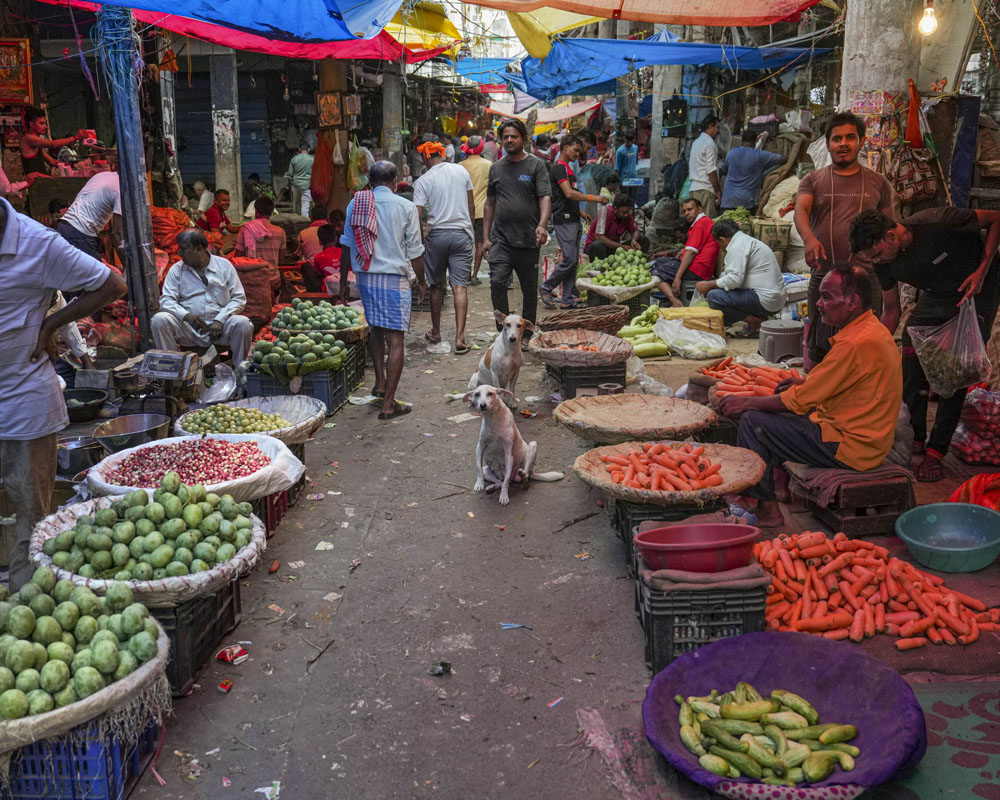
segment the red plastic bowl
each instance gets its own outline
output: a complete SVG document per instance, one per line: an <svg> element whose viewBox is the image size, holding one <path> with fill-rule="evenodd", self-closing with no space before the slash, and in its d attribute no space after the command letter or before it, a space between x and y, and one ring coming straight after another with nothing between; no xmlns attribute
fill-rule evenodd
<svg viewBox="0 0 1000 800"><path fill-rule="evenodd" d="M717 523L681 525L652 529L636 534L633 539L648 567L653 570L668 569L707 573L720 572L738 568L750 563L753 553L753 543L762 533L758 527L740 524Z"/></svg>

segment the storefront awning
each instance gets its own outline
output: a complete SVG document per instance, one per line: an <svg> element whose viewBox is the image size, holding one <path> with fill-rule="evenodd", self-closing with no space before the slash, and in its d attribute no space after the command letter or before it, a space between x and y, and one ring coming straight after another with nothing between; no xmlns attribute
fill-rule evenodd
<svg viewBox="0 0 1000 800"><path fill-rule="evenodd" d="M590 101L584 101L563 105L553 108L539 109L536 121L539 124L557 122L575 117L589 112L601 105L597 99ZM486 110L487 113L505 117L513 117L524 120L527 115L523 113L519 114L514 114L514 104L493 102Z"/></svg>
<svg viewBox="0 0 1000 800"><path fill-rule="evenodd" d="M551 38L555 35L596 22L600 22L601 18L548 7L542 7L534 10L520 12L508 11L507 16L515 33L529 55L538 58L545 58L551 48Z"/></svg>
<svg viewBox="0 0 1000 800"><path fill-rule="evenodd" d="M438 48L449 48L463 38L455 26L448 18L444 7L437 3L422 1L400 9L389 23L384 27L384 32L408 49L417 50L430 50Z"/></svg>

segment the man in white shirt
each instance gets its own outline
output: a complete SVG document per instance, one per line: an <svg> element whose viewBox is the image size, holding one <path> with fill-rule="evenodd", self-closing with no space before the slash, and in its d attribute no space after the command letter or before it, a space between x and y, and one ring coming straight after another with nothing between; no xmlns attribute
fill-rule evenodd
<svg viewBox="0 0 1000 800"><path fill-rule="evenodd" d="M213 192L209 190L204 182L200 181L196 181L192 186L195 197L198 201L197 208L198 217L208 210L214 203L215 197Z"/></svg>
<svg viewBox="0 0 1000 800"><path fill-rule="evenodd" d="M160 301L160 310L151 321L152 336L157 349L179 351L178 345L205 347L217 342L230 348L234 366L243 362L250 347L253 325L249 318L238 313L246 306L246 296L236 270L227 259L209 254L207 240L203 232L190 227L177 235L178 253L182 259L172 265L164 280Z"/></svg>
<svg viewBox="0 0 1000 800"><path fill-rule="evenodd" d="M719 220L712 229L712 236L726 252L723 271L717 279L699 281L695 288L706 297L710 307L723 312L725 326L744 319L752 331L759 328L760 322L781 309L786 303L786 292L780 268L772 250L759 240L740 231L737 223L731 220Z"/></svg>
<svg viewBox="0 0 1000 800"><path fill-rule="evenodd" d="M424 240L426 273L430 291L432 326L425 336L430 343L441 342L440 322L446 279L450 282L453 292L456 322L455 354L463 354L469 351L465 336L468 301L467 294L475 251L473 221L475 214L474 188L469 172L459 164L453 164L445 160L445 147L432 135L417 147L428 169L414 184L414 205L427 209L428 232Z"/></svg>
<svg viewBox="0 0 1000 800"><path fill-rule="evenodd" d="M68 413L53 363L56 354L55 335L65 325L92 314L127 293L125 282L105 265L68 244L52 230L14 210L6 200L0 198L0 458L3 484L16 511L15 542L10 561L10 590L15 591L30 580L34 569L28 559L28 544L35 524L48 513L56 472L56 433L68 425ZM48 315L55 291L80 292L73 302Z"/></svg>
<svg viewBox="0 0 1000 800"><path fill-rule="evenodd" d="M695 197L701 202L705 214L715 218L722 195L718 171L718 152L715 139L720 133L720 120L713 115L705 118L700 125L701 133L691 146L689 158L690 196Z"/></svg>
<svg viewBox="0 0 1000 800"><path fill-rule="evenodd" d="M123 230L119 174L115 172L104 172L93 176L84 186L62 218L57 228L58 233L71 244L89 255L100 260L102 256L98 236L108 223L112 222L111 237L116 253L123 249Z"/></svg>

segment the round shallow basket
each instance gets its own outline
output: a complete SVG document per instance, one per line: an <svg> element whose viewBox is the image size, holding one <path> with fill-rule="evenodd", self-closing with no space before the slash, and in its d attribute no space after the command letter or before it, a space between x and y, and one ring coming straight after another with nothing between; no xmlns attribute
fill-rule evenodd
<svg viewBox="0 0 1000 800"><path fill-rule="evenodd" d="M765 464L757 454L747 449L718 444L703 444L705 455L715 463L721 463L722 484L694 491L657 491L630 488L614 483L601 457L607 455L622 455L641 446L642 442L633 441L593 449L579 456L574 462L573 469L580 479L592 487L606 491L618 499L642 504L666 506L681 504L707 504L726 494L736 494L758 483L764 473ZM678 442L667 442L667 444L681 444Z"/></svg>
<svg viewBox="0 0 1000 800"><path fill-rule="evenodd" d="M670 440L684 440L717 421L718 415L709 408L687 400L642 394L619 394L575 398L561 402L554 411L555 419L586 440L602 444L614 444L631 441Z"/></svg>
<svg viewBox="0 0 1000 800"><path fill-rule="evenodd" d="M538 327L545 331L551 331L571 329L582 329L596 331L602 331L609 334L614 334L628 323L632 313L626 305L607 305L560 311L548 315L539 320Z"/></svg>
<svg viewBox="0 0 1000 800"><path fill-rule="evenodd" d="M287 444L300 444L310 439L323 425L327 409L324 403L318 399L301 395L283 395L270 397L255 396L225 403L225 405L236 407L255 408L266 414L277 414L290 423L287 427L271 431L261 432L261 435L271 436ZM174 433L178 436L197 436L201 434L189 430L184 427L185 420L194 412L188 412L180 417L175 424Z"/></svg>
<svg viewBox="0 0 1000 800"><path fill-rule="evenodd" d="M571 366L580 367L603 367L621 364L633 355L633 348L629 343L618 337L606 333L580 329L567 329L558 331L540 333L529 340L529 351L539 357L549 365L559 367ZM581 346L594 347L596 350L587 350L573 349Z"/></svg>
<svg viewBox="0 0 1000 800"><path fill-rule="evenodd" d="M798 633L762 632L721 639L680 656L654 677L641 708L647 738L672 768L716 794L727 798L760 798L764 800L819 800L855 798L896 776L902 777L922 759L927 747L924 714L911 689L895 670L851 644ZM850 743L861 749L854 770L847 772L837 767L828 779L814 784L800 784L795 787L770 786L750 779L721 777L699 766L697 757L687 751L679 737L678 709L673 696L704 696L715 688L721 693L733 689L739 681L747 681L766 697L777 688L795 693L809 701L817 711L821 723L832 722L856 725L859 733ZM863 680L852 680L851 676L864 676Z"/></svg>

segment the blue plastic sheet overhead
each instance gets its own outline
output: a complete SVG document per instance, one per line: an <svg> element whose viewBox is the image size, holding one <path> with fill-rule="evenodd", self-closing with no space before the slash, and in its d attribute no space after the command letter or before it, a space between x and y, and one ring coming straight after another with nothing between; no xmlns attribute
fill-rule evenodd
<svg viewBox="0 0 1000 800"><path fill-rule="evenodd" d="M402 0L325 0L216 0L210 3L196 0L128 0L127 7L185 17L285 41L309 43L375 38L391 20L402 4Z"/></svg>
<svg viewBox="0 0 1000 800"><path fill-rule="evenodd" d="M491 85L503 84L508 82L512 76L507 71L507 67L512 63L511 59L493 58L463 58L458 60L455 66L456 73L460 76L476 82L480 84Z"/></svg>
<svg viewBox="0 0 1000 800"><path fill-rule="evenodd" d="M639 41L573 38L557 38L546 59L524 58L521 66L527 91L534 96L548 100L594 87L624 75L637 68L656 65L712 66L742 70L772 70L796 61L805 61L812 55L827 53L828 49L790 48L760 48L684 42L655 39Z"/></svg>

